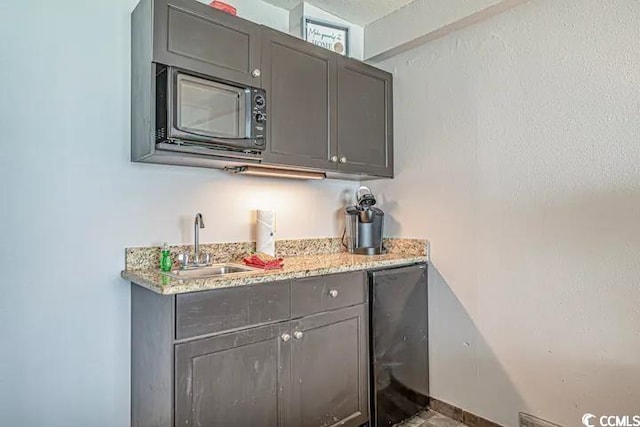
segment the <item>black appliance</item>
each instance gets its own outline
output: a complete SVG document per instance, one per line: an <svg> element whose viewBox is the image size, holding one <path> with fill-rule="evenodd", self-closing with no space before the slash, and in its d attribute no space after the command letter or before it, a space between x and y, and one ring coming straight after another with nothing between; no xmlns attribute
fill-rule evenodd
<svg viewBox="0 0 640 427"><path fill-rule="evenodd" d="M370 341L371 423L373 427L383 427L392 426L405 420L418 413L428 405L429 386L427 265L422 264L412 266L369 272L370 312Z"/></svg>
<svg viewBox="0 0 640 427"><path fill-rule="evenodd" d="M347 207L345 211L345 232L343 237L347 241L343 243L350 253L369 255L381 254L383 251L383 237L384 213L381 209L374 207L376 200L369 187L361 186L356 193L357 205Z"/></svg>
<svg viewBox="0 0 640 427"><path fill-rule="evenodd" d="M193 147L200 149L199 153L204 154L202 149L212 149L256 155L265 149L267 119L266 108L267 98L264 90L226 82L176 68L158 64L156 76L156 130L155 139L160 149L175 151L193 152Z"/></svg>

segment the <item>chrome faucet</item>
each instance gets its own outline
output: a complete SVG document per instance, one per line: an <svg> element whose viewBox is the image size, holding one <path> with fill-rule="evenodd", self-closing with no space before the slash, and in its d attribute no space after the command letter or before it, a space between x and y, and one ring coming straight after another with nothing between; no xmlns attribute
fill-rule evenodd
<svg viewBox="0 0 640 427"><path fill-rule="evenodd" d="M194 263L198 264L201 263L200 254L199 231L200 229L204 229L205 225L203 221L202 213L197 213L195 217L194 224Z"/></svg>
<svg viewBox="0 0 640 427"><path fill-rule="evenodd" d="M188 252L179 254L178 259L180 263L180 269L183 270L194 269L209 266L211 263L212 256L208 253L200 253L200 241L199 230L205 228L202 213L197 213L194 222L194 255L192 259L191 256Z"/></svg>

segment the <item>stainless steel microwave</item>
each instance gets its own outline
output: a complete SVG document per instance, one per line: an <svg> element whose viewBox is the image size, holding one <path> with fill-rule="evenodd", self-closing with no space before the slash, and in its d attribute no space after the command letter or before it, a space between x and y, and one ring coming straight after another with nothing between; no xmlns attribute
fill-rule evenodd
<svg viewBox="0 0 640 427"><path fill-rule="evenodd" d="M260 153L265 147L265 139L267 122L266 105L267 100L265 91L261 89L220 81L173 67L159 65L156 76L156 143L189 147L194 146L219 150L227 150L248 153Z"/></svg>

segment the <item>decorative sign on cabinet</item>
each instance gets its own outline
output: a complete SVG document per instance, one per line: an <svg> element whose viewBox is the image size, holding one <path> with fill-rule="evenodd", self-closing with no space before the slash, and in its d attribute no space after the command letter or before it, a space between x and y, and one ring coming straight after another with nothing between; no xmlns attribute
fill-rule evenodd
<svg viewBox="0 0 640 427"><path fill-rule="evenodd" d="M305 40L313 44L345 56L349 56L349 29L348 27L304 17L304 30Z"/></svg>

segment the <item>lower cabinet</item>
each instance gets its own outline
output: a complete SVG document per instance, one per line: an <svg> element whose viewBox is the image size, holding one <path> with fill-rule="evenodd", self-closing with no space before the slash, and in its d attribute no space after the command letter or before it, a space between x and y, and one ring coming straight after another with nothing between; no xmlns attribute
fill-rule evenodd
<svg viewBox="0 0 640 427"><path fill-rule="evenodd" d="M250 426L281 427L359 426L368 420L367 324L365 304L340 310L310 316L294 321L256 328L176 345L175 350L176 377L175 426Z"/></svg>
<svg viewBox="0 0 640 427"><path fill-rule="evenodd" d="M365 272L352 272L298 280L169 296L159 295L135 285L132 292L132 427L329 427L333 426L358 427L369 421L369 383L367 277Z"/></svg>
<svg viewBox="0 0 640 427"><path fill-rule="evenodd" d="M282 338L288 329L286 324L277 324L176 345L175 350L176 380L175 426L253 426L276 427L286 425L286 410L289 356Z"/></svg>
<svg viewBox="0 0 640 427"><path fill-rule="evenodd" d="M308 427L333 426L360 426L368 420L368 358L367 345L368 339L366 309L364 304L345 309L307 317L293 322L294 340L291 347L292 379L291 394L291 426Z"/></svg>

